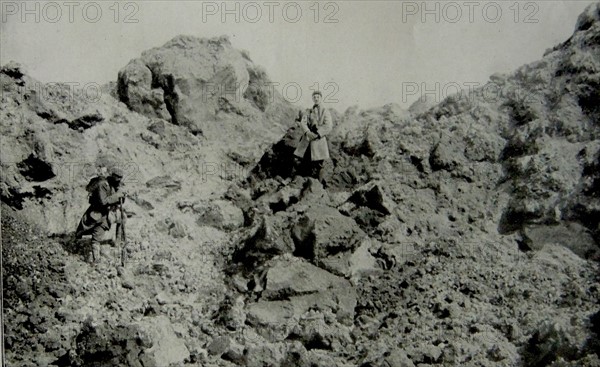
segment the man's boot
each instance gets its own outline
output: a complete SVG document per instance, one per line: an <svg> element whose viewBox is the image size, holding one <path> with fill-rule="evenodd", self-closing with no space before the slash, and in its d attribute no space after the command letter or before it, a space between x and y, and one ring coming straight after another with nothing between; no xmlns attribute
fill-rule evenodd
<svg viewBox="0 0 600 367"><path fill-rule="evenodd" d="M319 181L325 189L328 187L325 177L325 168L324 170L322 166L319 170L318 175L318 179Z"/></svg>
<svg viewBox="0 0 600 367"><path fill-rule="evenodd" d="M85 252L85 261L90 264L94 263L94 257L92 249L90 248L89 250Z"/></svg>
<svg viewBox="0 0 600 367"><path fill-rule="evenodd" d="M92 245L92 258L94 263L99 263L101 254L100 251L100 243L96 242L93 242Z"/></svg>
<svg viewBox="0 0 600 367"><path fill-rule="evenodd" d="M313 168L312 177L319 181L323 186L325 189L327 186L325 180L325 171L323 167L323 161L317 161L313 162Z"/></svg>

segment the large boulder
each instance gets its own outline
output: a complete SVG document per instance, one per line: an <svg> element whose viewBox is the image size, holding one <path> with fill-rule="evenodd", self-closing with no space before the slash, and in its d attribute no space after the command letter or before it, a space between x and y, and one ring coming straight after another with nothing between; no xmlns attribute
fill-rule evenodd
<svg viewBox="0 0 600 367"><path fill-rule="evenodd" d="M529 225L524 227L523 234L526 246L534 250L539 250L548 245L559 245L567 248L582 258L597 257L600 250L589 230L577 223L571 222L566 222L554 226L548 225Z"/></svg>
<svg viewBox="0 0 600 367"><path fill-rule="evenodd" d="M177 36L161 47L145 51L140 58L135 59L118 72L117 94L120 100L132 110L147 116L161 118L186 127L194 134L202 134L211 138L222 132L210 123L219 120L222 116L255 118L265 113L279 113L288 108L282 105L282 98L273 89L265 72L251 61L247 53L234 49L226 36L208 39L189 36Z"/></svg>
<svg viewBox="0 0 600 367"><path fill-rule="evenodd" d="M376 272L379 269L377 260L370 252L372 245L373 240L367 237L362 241L361 245L352 252L343 252L338 254L321 260L319 265L325 269L337 275L353 279L358 279L362 275Z"/></svg>
<svg viewBox="0 0 600 367"><path fill-rule="evenodd" d="M391 214L396 204L388 198L381 186L382 185L375 182L371 182L360 187L353 192L349 200L359 206L365 206L369 208L380 212L386 215Z"/></svg>
<svg viewBox="0 0 600 367"><path fill-rule="evenodd" d="M587 331L570 324L567 318L565 317L560 319L548 320L542 323L533 334L524 349L523 357L527 365L536 365L549 364L558 359L570 361L576 359L585 346Z"/></svg>
<svg viewBox="0 0 600 367"><path fill-rule="evenodd" d="M168 317L164 316L157 316L153 318L147 318L140 322L139 325L141 335L147 335L151 344L150 348L146 349L139 355L140 360L144 366L168 366L174 364L182 364L185 360L189 358L189 352L182 339L178 338Z"/></svg>
<svg viewBox="0 0 600 367"><path fill-rule="evenodd" d="M268 271L266 277L266 286L262 297L269 300L291 299L294 307L306 310L311 307L326 308L332 308L340 320L352 318L356 301L356 295L349 281L302 260L296 259L277 261Z"/></svg>
<svg viewBox="0 0 600 367"><path fill-rule="evenodd" d="M118 85L119 99L135 111L155 117L168 117L171 122L189 127L194 131L196 122L213 118L219 108L219 99L227 96L236 102L240 100L249 84L248 60L244 59L241 52L233 49L227 38L202 39L188 36L180 36L173 39L160 48L154 48L143 53L141 58L133 60L119 72Z"/></svg>
<svg viewBox="0 0 600 367"><path fill-rule="evenodd" d="M296 254L318 262L322 259L332 256L345 251L351 251L358 247L363 239L366 235L358 226L354 220L341 214L337 209L326 206L317 206L310 207L297 222L292 229L292 236L296 244Z"/></svg>
<svg viewBox="0 0 600 367"><path fill-rule="evenodd" d="M178 203L178 208L185 213L190 212L194 213L197 217L196 223L201 226L210 226L225 230L230 230L241 227L244 223L244 215L241 209L240 209L227 200L216 200L208 202L188 202L186 201Z"/></svg>
<svg viewBox="0 0 600 367"><path fill-rule="evenodd" d="M233 258L235 262L242 263L247 268L253 270L260 264L277 255L290 254L294 252L295 246L290 234L289 227L289 218L283 211L272 216L265 216L260 218L258 223L243 241L243 247L234 253Z"/></svg>
<svg viewBox="0 0 600 367"><path fill-rule="evenodd" d="M269 300L284 299L289 297L308 294L325 291L342 287L349 285L348 281L332 274L307 262L299 260L293 261L282 261L277 263L267 271L266 286L262 296Z"/></svg>
<svg viewBox="0 0 600 367"><path fill-rule="evenodd" d="M328 272L303 260L293 258L286 260L276 260L268 270L266 276L266 285L261 300L248 306L247 322L258 330L265 337L272 341L285 339L298 324L299 320L310 310L317 310L323 312L331 312L336 320L343 324L352 325L356 303L356 292L349 281Z"/></svg>
<svg viewBox="0 0 600 367"><path fill-rule="evenodd" d="M294 325L294 319L298 317L295 312L294 307L290 301L287 300L283 301L261 301L249 305L247 311L247 317L246 322L257 330L259 334L268 340L275 341L284 340L290 333Z"/></svg>
<svg viewBox="0 0 600 367"><path fill-rule="evenodd" d="M455 137L444 134L438 143L435 145L430 154L429 162L431 167L434 171L442 169L449 171L452 171L464 165L465 158L464 157L464 152L465 148L463 143Z"/></svg>
<svg viewBox="0 0 600 367"><path fill-rule="evenodd" d="M220 144L218 149L232 157L243 157L248 163L258 159L265 147L278 139L293 122L294 108L276 91L265 71L253 63L247 52L234 49L227 37L201 38L190 36L177 36L162 46L148 50L120 70L116 87L118 99L126 105L129 109L152 119L161 119L183 127L196 137ZM205 163L218 166L220 162L216 160Z"/></svg>
<svg viewBox="0 0 600 367"><path fill-rule="evenodd" d="M150 117L156 117L167 120L171 119L165 100L164 90L160 88L152 88L153 82L153 77L152 72L143 61L139 59L135 59L122 69L120 70L118 78L118 93L121 100L123 102L134 111Z"/></svg>
<svg viewBox="0 0 600 367"><path fill-rule="evenodd" d="M92 320L87 320L75 341L77 358L73 361L76 365L88 365L92 366L109 365L126 365L138 367L156 367L183 364L185 360L189 358L189 352L182 339L177 337L169 320L166 316L148 317L138 323L126 325L121 325L114 327L106 324L96 325Z"/></svg>

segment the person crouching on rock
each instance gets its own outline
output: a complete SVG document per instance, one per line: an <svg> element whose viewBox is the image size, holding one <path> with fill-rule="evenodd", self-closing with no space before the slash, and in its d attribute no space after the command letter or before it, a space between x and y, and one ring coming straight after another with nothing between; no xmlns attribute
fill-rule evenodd
<svg viewBox="0 0 600 367"><path fill-rule="evenodd" d="M329 111L322 106L322 95L320 91L315 91L312 95L314 106L301 116L300 125L303 131L303 134L294 153L295 156L302 159L301 165L304 167L303 171L309 176L317 179L325 186L323 167L323 161L330 158L328 145L326 137L331 131L333 127L332 119Z"/></svg>
<svg viewBox="0 0 600 367"><path fill-rule="evenodd" d="M87 255L88 261L98 263L100 259L100 244L104 238L106 231L110 230L111 224L109 216L110 211L116 209L125 197L124 192L118 191L123 177L122 171L117 168L113 168L108 177L100 176L94 177L88 184L86 188L89 193L89 207L83 215L77 228L75 236L79 240L85 235L92 235L92 241L91 251Z"/></svg>

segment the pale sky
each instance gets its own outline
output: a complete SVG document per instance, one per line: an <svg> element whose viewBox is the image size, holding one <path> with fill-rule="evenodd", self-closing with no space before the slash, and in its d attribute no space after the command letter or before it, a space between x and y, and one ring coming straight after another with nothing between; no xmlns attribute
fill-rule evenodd
<svg viewBox="0 0 600 367"><path fill-rule="evenodd" d="M31 76L44 82L103 83L116 79L119 69L147 49L160 46L178 34L206 37L228 35L234 47L247 50L255 63L264 67L280 92L297 105L309 105L311 89L318 85L323 92L330 106L342 111L355 104L364 109L394 102L406 108L421 95L421 89L433 90L442 99L447 86L476 82L484 84L494 72L509 72L524 64L540 59L546 50L571 36L578 16L587 5L596 1L482 1L304 1L290 2L268 1L132 1L44 2L28 1L24 10L23 1L2 1L0 61L3 65L11 60L21 63ZM303 94L297 98L297 89Z"/></svg>

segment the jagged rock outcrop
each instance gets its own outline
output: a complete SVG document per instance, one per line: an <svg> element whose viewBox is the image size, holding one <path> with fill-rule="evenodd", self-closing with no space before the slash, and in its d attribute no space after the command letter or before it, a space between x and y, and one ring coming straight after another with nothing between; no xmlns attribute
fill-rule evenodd
<svg viewBox="0 0 600 367"><path fill-rule="evenodd" d="M277 127L285 128L293 121L291 111L284 100L273 88L266 72L252 62L247 53L234 49L226 36L208 39L189 36L177 36L161 47L145 51L140 58L134 59L119 72L117 87L119 100L124 103L132 110L148 117L159 118L187 128L192 134L223 142L245 136L260 144L266 143L263 135L274 136L281 132ZM233 152L248 155L243 150ZM222 124L223 120L232 120L227 124ZM232 128L225 127L232 124Z"/></svg>
<svg viewBox="0 0 600 367"><path fill-rule="evenodd" d="M310 309L323 312L329 310L338 322L348 325L352 323L356 301L356 296L349 282L345 280L302 260L290 260L276 261L268 270L266 276L266 285L261 297L261 301L248 305L247 323L256 327L259 332L272 341L283 340L288 337L299 321Z"/></svg>

